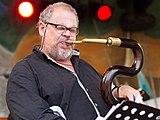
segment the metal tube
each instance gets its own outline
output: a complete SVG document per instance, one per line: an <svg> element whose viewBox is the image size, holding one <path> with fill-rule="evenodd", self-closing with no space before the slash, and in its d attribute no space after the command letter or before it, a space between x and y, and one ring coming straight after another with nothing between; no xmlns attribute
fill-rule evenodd
<svg viewBox="0 0 160 120"><path fill-rule="evenodd" d="M83 39L79 41L67 40L66 43L69 44L75 44L88 43L100 43L114 46L120 46L121 44L121 39L119 38L110 37L107 39Z"/></svg>

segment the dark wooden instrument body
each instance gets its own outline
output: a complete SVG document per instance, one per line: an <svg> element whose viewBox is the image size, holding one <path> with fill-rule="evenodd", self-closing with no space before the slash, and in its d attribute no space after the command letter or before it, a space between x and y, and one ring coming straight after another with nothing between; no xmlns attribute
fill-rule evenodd
<svg viewBox="0 0 160 120"><path fill-rule="evenodd" d="M130 67L124 66L115 65L107 69L104 75L104 77L102 81L101 82L101 87L100 85L101 93L101 94L104 100L109 104L114 105L112 104L116 104L119 102L113 97L111 88L112 84L113 81L116 76L119 75L132 76L137 75L140 71L142 67L143 63L143 52L141 47L135 40L129 39L125 39L121 38L121 43L119 47L130 48L132 51L134 56L134 60L131 66Z"/></svg>

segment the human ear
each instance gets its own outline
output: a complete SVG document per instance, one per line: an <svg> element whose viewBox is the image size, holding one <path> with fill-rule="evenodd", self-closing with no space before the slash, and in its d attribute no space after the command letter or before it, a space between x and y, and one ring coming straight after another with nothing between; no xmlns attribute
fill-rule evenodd
<svg viewBox="0 0 160 120"><path fill-rule="evenodd" d="M40 22L39 24L38 31L40 36L43 37L44 36L45 28L46 30L46 25L44 23Z"/></svg>

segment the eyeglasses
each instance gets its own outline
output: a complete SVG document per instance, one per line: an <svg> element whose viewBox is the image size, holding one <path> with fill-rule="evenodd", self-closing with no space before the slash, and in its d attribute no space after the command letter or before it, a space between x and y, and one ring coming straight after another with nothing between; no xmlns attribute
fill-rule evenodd
<svg viewBox="0 0 160 120"><path fill-rule="evenodd" d="M69 28L63 25L59 24L58 24L47 22L44 23L54 26L56 28L57 32L61 34L62 33L67 31L68 29L70 31L71 35L78 35L79 31L79 28L77 27L73 27Z"/></svg>

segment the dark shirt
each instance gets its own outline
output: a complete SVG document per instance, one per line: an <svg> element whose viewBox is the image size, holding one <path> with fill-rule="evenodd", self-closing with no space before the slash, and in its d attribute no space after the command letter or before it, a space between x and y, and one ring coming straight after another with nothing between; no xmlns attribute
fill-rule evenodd
<svg viewBox="0 0 160 120"><path fill-rule="evenodd" d="M62 110L67 119L68 120L96 120L97 114L93 106L84 91L79 85L78 80L82 83L85 89L96 106L102 117L110 110L110 106L105 103L101 96L100 91L100 81L102 80L102 76L91 66L76 55L72 55L71 61L75 69L76 75L71 71L62 66L61 66L47 58L47 56L41 52L39 50L38 46L34 46L33 53L17 63L14 67L10 75L7 87L7 103L10 113L10 119L13 120L65 120L59 115L55 113L50 107L55 106L59 106Z"/></svg>

